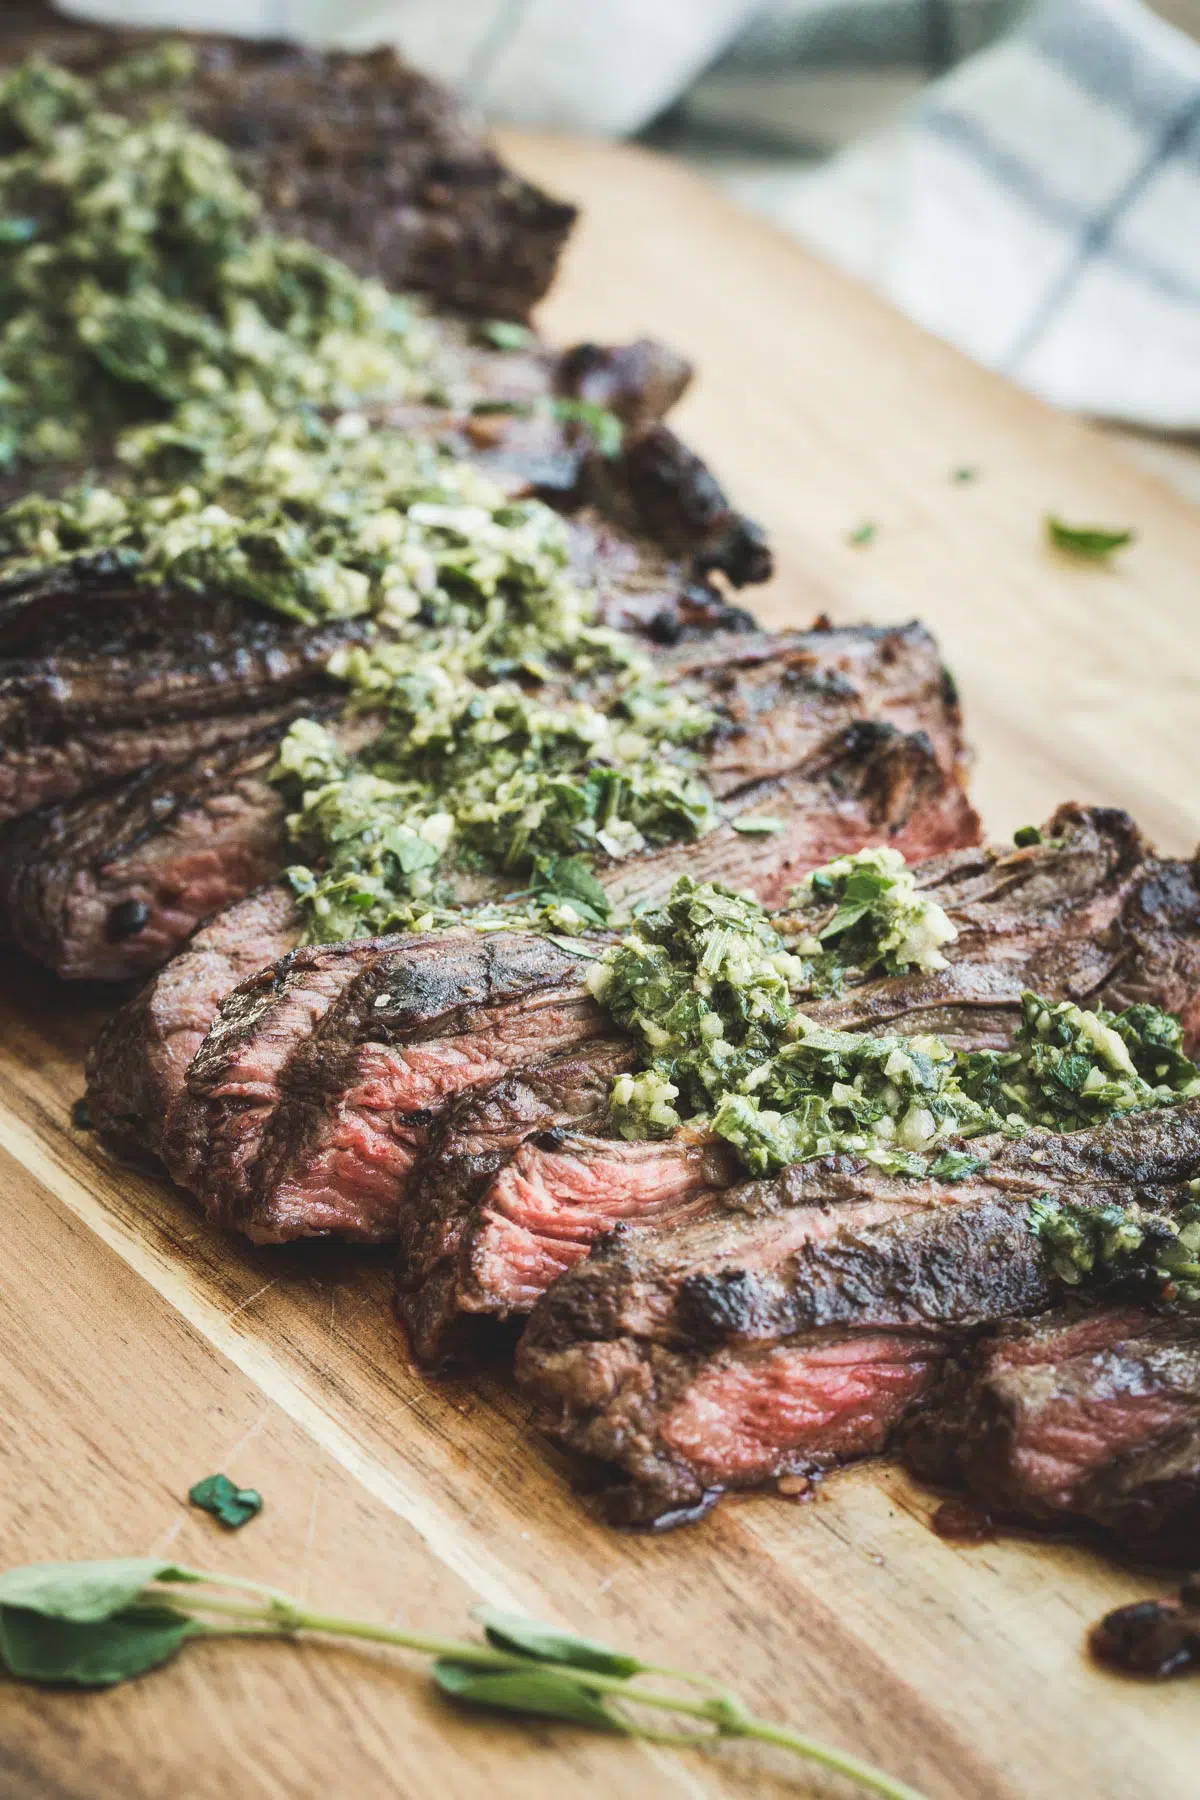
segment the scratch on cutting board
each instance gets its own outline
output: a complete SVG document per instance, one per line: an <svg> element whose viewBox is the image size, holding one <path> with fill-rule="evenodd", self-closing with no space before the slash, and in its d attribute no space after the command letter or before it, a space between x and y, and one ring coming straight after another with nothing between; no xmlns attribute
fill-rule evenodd
<svg viewBox="0 0 1200 1800"><path fill-rule="evenodd" d="M224 1316L225 1322L230 1322L246 1310L260 1297L276 1285L283 1277L277 1276L254 1292Z"/></svg>

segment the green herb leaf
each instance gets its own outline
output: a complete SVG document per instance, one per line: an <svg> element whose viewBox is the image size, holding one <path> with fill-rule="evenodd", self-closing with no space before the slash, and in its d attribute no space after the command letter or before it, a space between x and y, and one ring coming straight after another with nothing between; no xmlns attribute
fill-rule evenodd
<svg viewBox="0 0 1200 1800"><path fill-rule="evenodd" d="M978 478L979 470L975 465L961 465L954 468L951 474L951 479L953 483L960 485L972 483Z"/></svg>
<svg viewBox="0 0 1200 1800"><path fill-rule="evenodd" d="M620 1678L626 1678L641 1672L645 1666L638 1657L610 1649L601 1643L569 1634L514 1614L487 1607L475 1608L473 1615L483 1626L488 1641L497 1649L530 1657L542 1662L562 1664Z"/></svg>
<svg viewBox="0 0 1200 1800"><path fill-rule="evenodd" d="M190 1583L203 1578L171 1562L149 1558L130 1558L113 1560L31 1564L0 1573L0 1607L18 1608L64 1620L88 1622L110 1618L133 1603L151 1582Z"/></svg>
<svg viewBox="0 0 1200 1800"><path fill-rule="evenodd" d="M168 1660L187 1638L202 1633L203 1625L166 1607L131 1607L92 1622L82 1622L9 1605L0 1605L0 1662L14 1677L39 1683L110 1686L159 1666Z"/></svg>
<svg viewBox="0 0 1200 1800"><path fill-rule="evenodd" d="M847 534L847 543L854 547L863 547L872 543L877 538L879 527L875 522L865 521Z"/></svg>
<svg viewBox="0 0 1200 1800"><path fill-rule="evenodd" d="M189 1490L189 1499L191 1503L211 1514L229 1529L238 1529L246 1524L261 1511L263 1504L262 1497L256 1490L237 1487L225 1474L215 1474L200 1481Z"/></svg>
<svg viewBox="0 0 1200 1800"><path fill-rule="evenodd" d="M458 1702L530 1716L553 1718L612 1733L631 1735L631 1727L610 1711L601 1698L572 1677L550 1668L493 1672L443 1659L435 1663L432 1676L441 1691Z"/></svg>
<svg viewBox="0 0 1200 1800"><path fill-rule="evenodd" d="M514 351L531 348L536 342L535 333L528 327L515 321L491 320L479 324L478 334L481 339L501 350Z"/></svg>
<svg viewBox="0 0 1200 1800"><path fill-rule="evenodd" d="M1016 830L1013 835L1013 842L1015 847L1022 848L1035 846L1043 843L1043 835L1039 828L1032 826L1024 826Z"/></svg>
<svg viewBox="0 0 1200 1800"><path fill-rule="evenodd" d="M786 829L785 821L766 815L757 816L742 816L731 819L730 824L735 831L745 835L773 835Z"/></svg>
<svg viewBox="0 0 1200 1800"><path fill-rule="evenodd" d="M78 1130L89 1130L93 1128L93 1121L87 1097L81 1097L74 1102L71 1109L71 1125Z"/></svg>
<svg viewBox="0 0 1200 1800"><path fill-rule="evenodd" d="M610 410L596 403L567 397L558 397L551 401L551 409L555 417L564 423L578 423L586 427L592 436L597 453L608 461L621 455L624 439L624 427L621 420Z"/></svg>
<svg viewBox="0 0 1200 1800"><path fill-rule="evenodd" d="M1085 560L1102 561L1118 550L1134 541L1135 533L1130 529L1112 529L1090 526L1073 526L1050 514L1046 520L1047 535L1051 544L1058 549Z"/></svg>
<svg viewBox="0 0 1200 1800"><path fill-rule="evenodd" d="M582 856L536 857L532 882L537 899L543 903L568 903L586 923L601 927L607 923L611 911L607 894L595 876L587 859Z"/></svg>
<svg viewBox="0 0 1200 1800"><path fill-rule="evenodd" d="M964 1152L948 1150L943 1152L930 1166L928 1173L931 1177L952 1182L961 1180L987 1166L987 1159L973 1156Z"/></svg>

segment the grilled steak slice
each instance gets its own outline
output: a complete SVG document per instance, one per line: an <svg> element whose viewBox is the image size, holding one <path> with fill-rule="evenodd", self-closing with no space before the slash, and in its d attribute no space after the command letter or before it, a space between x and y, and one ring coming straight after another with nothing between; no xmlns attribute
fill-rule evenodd
<svg viewBox="0 0 1200 1800"><path fill-rule="evenodd" d="M828 1443L806 1409L808 1359L843 1344L852 1364L857 1340L888 1336L885 1370L911 1336L922 1340L904 1380L884 1387L914 1402L938 1368L936 1351L982 1325L1043 1310L1054 1300L1054 1279L1028 1215L1028 1198L1055 1191L1089 1206L1140 1198L1167 1209L1183 1198L1200 1165L1200 1101L1065 1136L1030 1130L1022 1140L975 1140L989 1165L955 1186L888 1176L848 1157L829 1158L792 1168L773 1180L683 1201L673 1222L618 1231L551 1287L535 1308L516 1358L520 1382L547 1410L550 1428L571 1447L615 1466L624 1476L611 1501L614 1517L645 1522L701 1506L714 1489L827 1466L844 1455L840 1436ZM872 1428L876 1437L898 1417L882 1400ZM869 1425L873 1407L864 1393L857 1403ZM748 1433L757 1447L752 1458L743 1451Z"/></svg>
<svg viewBox="0 0 1200 1800"><path fill-rule="evenodd" d="M87 1058L88 1104L94 1124L115 1149L159 1153L168 1112L181 1095L189 1066L206 1037L220 1003L239 984L292 949L301 927L290 891L276 884L222 909L108 1021Z"/></svg>
<svg viewBox="0 0 1200 1800"><path fill-rule="evenodd" d="M52 807L10 826L3 838L5 868L0 873L0 907L19 946L67 978L117 979L156 967L183 942L201 919L273 878L284 864L284 805L266 778L283 725L279 725L173 768L151 769L98 795Z"/></svg>
<svg viewBox="0 0 1200 1800"><path fill-rule="evenodd" d="M171 1172L198 1194L212 1216L262 1242L334 1232L369 1242L394 1237L410 1171L427 1142L430 1124L458 1093L548 1060L602 1037L607 1022L582 985L582 960L546 939L521 934L466 932L375 940L298 953L226 998L177 1112L188 1133L167 1127ZM254 1142L243 1152L231 1144L239 1126L229 1118L241 1099ZM218 1144L213 1187L208 1184L209 1141Z"/></svg>
<svg viewBox="0 0 1200 1800"><path fill-rule="evenodd" d="M731 696L725 687L719 645L683 646L666 657L665 672L728 704L728 722L710 752L712 784L730 807L790 813L786 830L774 837L744 837L726 825L695 846L674 846L599 871L620 905L666 893L682 868L780 897L805 869L862 842L893 842L912 856L975 840L979 824L959 784L957 720L944 709L934 645L918 626L889 631L845 631L724 639L747 675ZM30 952L65 976L111 978L143 972L172 953L199 917L278 874L286 862L280 794L261 777L271 758L266 752L252 775L235 751L195 759L181 770L140 776L105 794L32 815L9 833L10 869L0 881L0 908L7 903L13 933ZM173 904L174 876L161 873L193 859L209 873L227 841L232 851L220 873L224 888L198 910ZM104 927L108 912L152 903L145 876L149 866L167 886L170 903L140 930L114 941ZM851 723L861 707L884 714L893 703L905 719L924 706L950 768L944 767L921 732L902 735L880 718ZM126 815L137 820L138 851L132 860L110 848L127 838ZM198 783L206 804L176 804ZM258 855L248 862L241 849L251 836ZM98 879L104 892L101 909L91 903ZM223 822L236 819L237 831L226 837ZM102 878L92 866L98 851L103 855ZM222 832L214 832L213 812L222 814Z"/></svg>
<svg viewBox="0 0 1200 1800"><path fill-rule="evenodd" d="M392 287L424 290L450 306L495 318L522 319L548 287L577 210L516 177L491 151L449 90L419 74L387 49L360 55L322 53L280 43L188 35L197 53L197 70L171 96L193 123L228 144L241 175L260 196L273 229L303 237ZM142 50L162 35L73 26L49 13L44 19L9 21L0 46L7 61L38 52L87 73L101 70L118 56ZM109 104L132 111L146 104L145 96L107 96Z"/></svg>
<svg viewBox="0 0 1200 1800"><path fill-rule="evenodd" d="M444 1138L423 1166L402 1226L402 1283L422 1284L399 1304L421 1361L439 1364L456 1351L456 1333L463 1320L504 1319L525 1315L557 1276L584 1258L594 1242L623 1220L673 1219L684 1200L731 1181L733 1160L726 1145L706 1134L682 1132L668 1145L591 1136L567 1127L564 1107L555 1123L530 1128L517 1119L490 1154L491 1177L471 1181L472 1155ZM464 1119L470 1132L476 1115L492 1112L491 1095L484 1094ZM603 1114L611 1073L601 1086L596 1118ZM628 1050L608 1061L628 1067L633 1059ZM466 1332L458 1349L470 1349L479 1334Z"/></svg>
<svg viewBox="0 0 1200 1800"><path fill-rule="evenodd" d="M1126 1548L1171 1560L1200 1541L1200 1321L1118 1305L1082 1315L1077 1308L1002 1328L950 1367L901 1435L906 1463L925 1478L966 1489L993 1517L1029 1525L1089 1524L1107 1530Z"/></svg>
<svg viewBox="0 0 1200 1800"><path fill-rule="evenodd" d="M487 1273L472 1281L475 1261L466 1227L513 1158L530 1139L554 1139L598 1121L606 1114L611 1080L636 1062L631 1042L601 1039L544 1065L468 1092L452 1103L433 1134L429 1150L416 1167L400 1217L400 1249L397 1304L417 1358L426 1365L472 1360L491 1341L490 1324L507 1313L496 1303Z"/></svg>

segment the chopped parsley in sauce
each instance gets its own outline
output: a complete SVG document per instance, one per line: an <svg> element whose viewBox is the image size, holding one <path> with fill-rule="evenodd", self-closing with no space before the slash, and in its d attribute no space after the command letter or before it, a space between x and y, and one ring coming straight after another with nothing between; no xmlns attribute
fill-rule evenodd
<svg viewBox="0 0 1200 1800"><path fill-rule="evenodd" d="M1030 1124L1071 1131L1135 1109L1168 1105L1200 1092L1200 1072L1183 1054L1179 1021L1151 1006L1134 1006L1117 1015L1023 995L1021 1023L1006 1051L957 1052L935 1036L868 1035L827 1029L804 1014L802 998L831 986L829 934L796 933L797 921L826 884L837 907L856 914L832 934L833 945L852 949L859 969L940 966L953 930L941 909L901 883L899 909L846 906L857 869L879 869L878 852L867 851L814 872L799 891L800 910L771 915L750 897L681 877L665 906L643 914L588 978L591 991L641 1046L644 1068L614 1084L611 1105L616 1126L630 1138L667 1135L685 1119L706 1120L756 1175L833 1152L853 1152L891 1173L961 1179L970 1172L967 1154L944 1146L992 1131L1019 1136Z"/></svg>

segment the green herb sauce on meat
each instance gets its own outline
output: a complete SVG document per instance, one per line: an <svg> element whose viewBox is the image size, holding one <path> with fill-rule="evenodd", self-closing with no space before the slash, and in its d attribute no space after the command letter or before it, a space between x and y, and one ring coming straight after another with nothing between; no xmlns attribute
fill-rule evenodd
<svg viewBox="0 0 1200 1800"><path fill-rule="evenodd" d="M945 1143L998 1131L1018 1135L1031 1125L1071 1131L1135 1109L1168 1105L1200 1091L1200 1071L1182 1054L1179 1022L1152 1007L1138 1006L1116 1015L1023 995L1021 1024L1008 1051L956 1052L935 1036L862 1035L825 1029L804 1014L802 1000L837 983L836 956L851 946L859 968L937 967L953 931L941 911L903 882L889 895L858 876L881 873L880 853L868 851L830 865L803 884L797 911L770 915L750 897L682 878L664 907L645 913L589 977L590 989L641 1046L645 1067L613 1084L612 1112L619 1129L630 1138L669 1134L684 1119L706 1118L755 1175L835 1152L852 1152L892 1173L962 1179L973 1159ZM816 893L834 902L836 930L811 931L806 915ZM854 897L872 890L875 904Z"/></svg>

